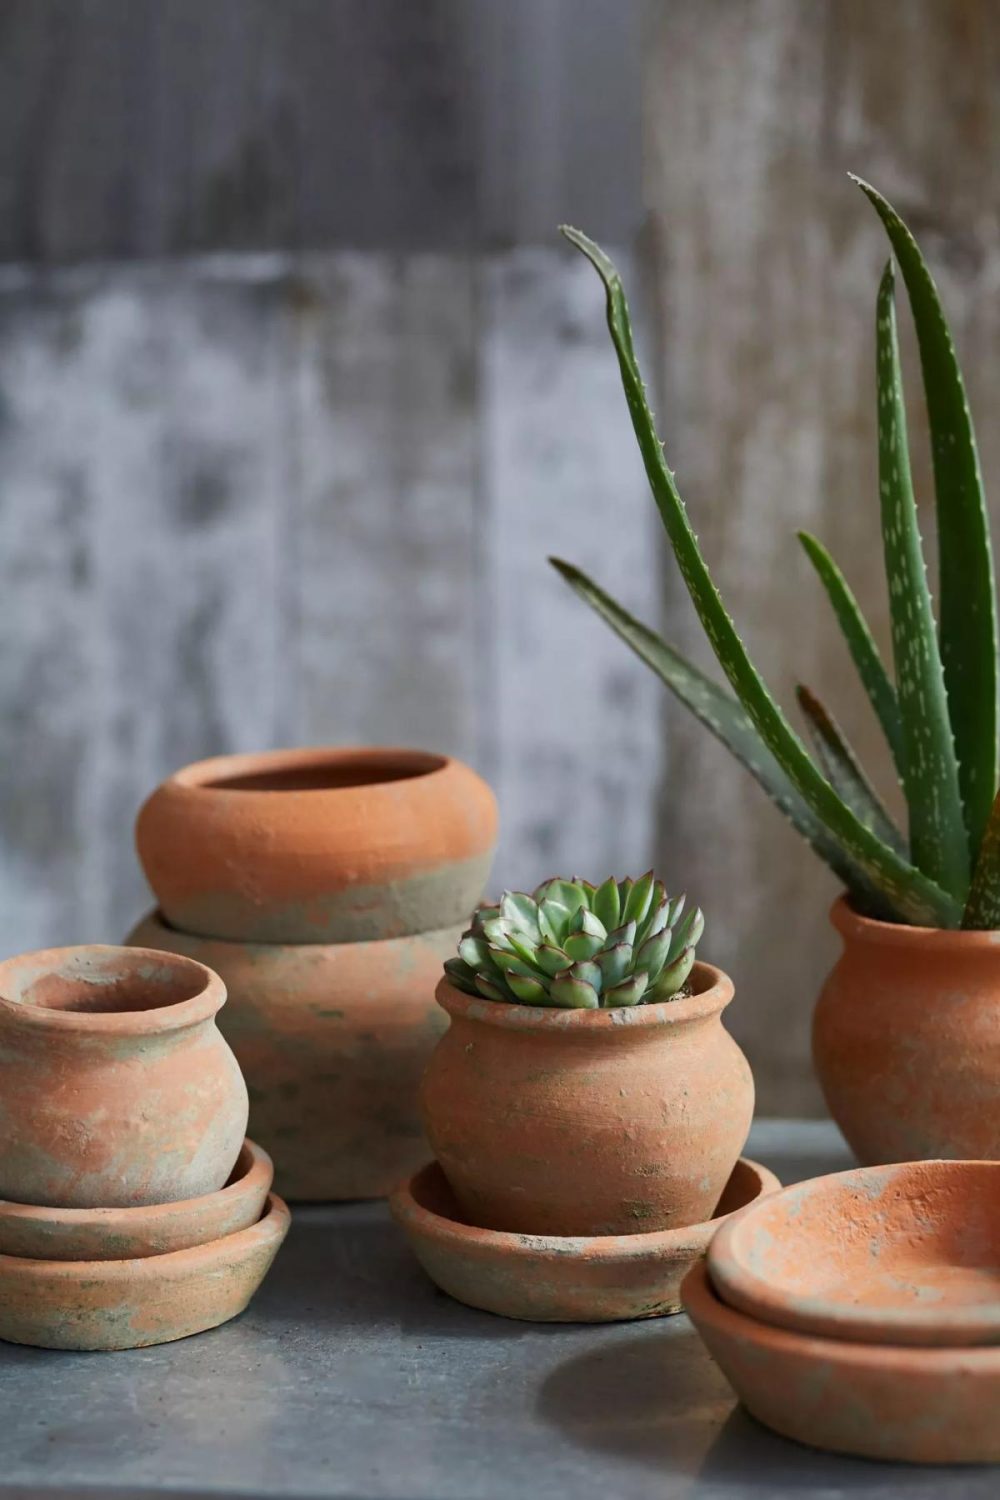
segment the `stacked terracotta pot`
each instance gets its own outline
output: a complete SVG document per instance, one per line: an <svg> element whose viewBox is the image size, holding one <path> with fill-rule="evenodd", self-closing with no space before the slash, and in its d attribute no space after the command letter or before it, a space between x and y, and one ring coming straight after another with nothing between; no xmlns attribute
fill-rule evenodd
<svg viewBox="0 0 1000 1500"><path fill-rule="evenodd" d="M568 1010L508 1004L464 994L442 979L437 996L452 1023L429 1063L423 1086L423 1113L436 1160L396 1190L392 1209L429 1276L460 1301L504 1315L541 1321L602 1321L654 1316L680 1311L679 1284L690 1264L703 1254L721 1217L779 1187L777 1179L758 1164L740 1157L753 1114L754 1085L746 1059L721 1022L734 992L727 975L702 962L693 968L689 995L665 1002L609 1010Z"/></svg>
<svg viewBox="0 0 1000 1500"><path fill-rule="evenodd" d="M124 1348L163 1342L213 1327L242 1311L266 1273L289 1226L286 1206L270 1193L272 1170L268 1156L246 1140L248 1093L233 1055L215 1024L227 994L219 977L190 959L138 949L90 946L29 953L0 964L0 1337L15 1342L70 1349Z"/></svg>
<svg viewBox="0 0 1000 1500"><path fill-rule="evenodd" d="M425 1155L416 1097L420 1075L445 1021L433 1002L435 983L485 885L497 832L496 802L485 782L457 760L418 751L383 749L319 749L216 758L182 769L156 790L139 813L136 845L159 907L138 925L128 942L185 955L217 970L229 988L230 1002L221 1024L248 1081L254 1135L274 1155L279 1189L294 1199L329 1200L381 1197Z"/></svg>
<svg viewBox="0 0 1000 1500"><path fill-rule="evenodd" d="M691 1270L682 1287L684 1305L709 1349L749 1410L764 1424L791 1438L820 1448L883 1460L932 1463L995 1463L1000 1461L1000 1300L1000 1162L940 1160L861 1168L800 1183L742 1211L720 1228L704 1261Z"/></svg>

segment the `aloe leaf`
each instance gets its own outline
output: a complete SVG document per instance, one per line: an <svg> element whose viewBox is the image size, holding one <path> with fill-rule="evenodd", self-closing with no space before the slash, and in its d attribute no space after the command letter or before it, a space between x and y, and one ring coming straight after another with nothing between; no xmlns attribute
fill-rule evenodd
<svg viewBox="0 0 1000 1500"><path fill-rule="evenodd" d="M962 924L963 928L986 930L1000 930L1000 791L994 801L975 867Z"/></svg>
<svg viewBox="0 0 1000 1500"><path fill-rule="evenodd" d="M969 851L943 672L921 544L912 485L894 303L894 276L891 261L886 267L878 292L876 324L878 410L879 482L886 577L888 582L892 640L903 743L902 781L908 808L911 857L916 867L955 896L965 899L969 880Z"/></svg>
<svg viewBox="0 0 1000 1500"><path fill-rule="evenodd" d="M783 814L871 915L902 916L902 912L878 893L857 862L851 859L806 803L762 739L741 703L635 618L574 565L551 557L550 562L578 595L606 621L617 634L721 743L741 762ZM671 907L670 924L676 921L685 901L682 894Z"/></svg>
<svg viewBox="0 0 1000 1500"><path fill-rule="evenodd" d="M818 698L804 685L798 684L796 692L820 764L831 784L861 821L901 855L906 853L905 842L835 719Z"/></svg>
<svg viewBox="0 0 1000 1500"><path fill-rule="evenodd" d="M940 647L970 848L974 858L987 823L997 785L998 751L997 673L998 669L997 616L993 561L988 517L972 420L954 344L935 283L912 234L886 199L861 178L853 177L882 219L906 285L918 341L929 422L935 483L939 563Z"/></svg>
<svg viewBox="0 0 1000 1500"><path fill-rule="evenodd" d="M799 532L798 536L825 589L868 698L885 734L897 771L901 778L903 765L902 734L896 691L887 671L869 627L841 571L827 550L816 538L805 532Z"/></svg>
<svg viewBox="0 0 1000 1500"><path fill-rule="evenodd" d="M618 274L609 258L579 231L564 228L563 233L589 258L606 286L608 327L617 352L627 403L651 488L690 595L718 659L760 735L800 794L833 836L890 901L900 915L912 923L954 927L961 918L961 906L952 893L902 859L857 819L818 770L754 667L712 581L662 449L646 399L642 380L632 349L627 306Z"/></svg>

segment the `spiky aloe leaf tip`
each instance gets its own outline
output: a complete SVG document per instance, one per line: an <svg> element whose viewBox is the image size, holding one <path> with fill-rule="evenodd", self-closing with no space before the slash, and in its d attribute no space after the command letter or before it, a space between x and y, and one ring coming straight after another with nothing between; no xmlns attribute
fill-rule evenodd
<svg viewBox="0 0 1000 1500"><path fill-rule="evenodd" d="M695 961L695 949L705 927L700 908L685 909L685 896L671 899L652 871L636 880L607 878L599 887L579 879L552 878L530 894L506 891L498 904L480 906L459 945L458 957L444 962L450 984L467 994L505 1003L579 1009L615 1008L671 1000L683 990Z"/></svg>

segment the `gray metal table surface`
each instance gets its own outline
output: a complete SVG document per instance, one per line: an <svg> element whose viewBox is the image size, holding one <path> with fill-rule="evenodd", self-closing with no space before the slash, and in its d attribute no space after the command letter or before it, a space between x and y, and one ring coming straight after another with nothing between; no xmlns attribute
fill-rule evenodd
<svg viewBox="0 0 1000 1500"><path fill-rule="evenodd" d="M539 1500L711 1500L798 1494L824 1500L924 1497L928 1500L980 1500L1000 1494L999 1470L894 1466L818 1454L768 1433L738 1408L730 1388L683 1316L639 1323L592 1326L530 1325L470 1310L437 1291L421 1273L381 1203L300 1208L270 1277L246 1315L221 1329L171 1345L116 1354L70 1354L0 1345L0 1497L108 1496L108 1500L144 1500L148 1497L335 1497L339 1500ZM789 1182L851 1164L836 1128L823 1122L763 1121L755 1125L748 1150Z"/></svg>

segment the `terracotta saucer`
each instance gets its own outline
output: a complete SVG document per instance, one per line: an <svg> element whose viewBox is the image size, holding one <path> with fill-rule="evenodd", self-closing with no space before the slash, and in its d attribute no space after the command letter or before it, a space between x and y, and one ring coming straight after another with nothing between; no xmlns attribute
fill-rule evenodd
<svg viewBox="0 0 1000 1500"><path fill-rule="evenodd" d="M815 1337L772 1327L724 1305L712 1288L705 1262L692 1266L681 1287L683 1305L708 1349L749 1412L763 1424L786 1437L816 1448L862 1457L913 1463L994 1463L1000 1461L1000 1348L920 1348L876 1345Z"/></svg>
<svg viewBox="0 0 1000 1500"><path fill-rule="evenodd" d="M60 1209L0 1201L0 1255L43 1260L116 1260L157 1255L193 1247L248 1228L260 1219L273 1178L273 1165L267 1153L247 1139L226 1187L216 1192L170 1204L132 1208Z"/></svg>
<svg viewBox="0 0 1000 1500"><path fill-rule="evenodd" d="M287 1232L291 1217L282 1199L270 1194L262 1218L250 1227L199 1246L158 1255L123 1260L57 1261L0 1256L0 1339L40 1347L77 1350L118 1350L171 1342L219 1325L242 1313L261 1284Z"/></svg>
<svg viewBox="0 0 1000 1500"><path fill-rule="evenodd" d="M685 1272L704 1252L722 1217L780 1187L779 1179L759 1164L742 1157L735 1167L713 1220L681 1229L607 1237L553 1237L479 1229L463 1222L444 1174L436 1161L427 1165L390 1195L390 1208L425 1271L440 1288L467 1305L512 1318L548 1322L600 1322L655 1317L680 1311L679 1286Z"/></svg>
<svg viewBox="0 0 1000 1500"><path fill-rule="evenodd" d="M709 1250L708 1269L715 1291L729 1305L768 1324L801 1332L866 1342L931 1346L1000 1343L1000 1162L928 1161L851 1170L797 1184L736 1216L720 1229Z"/></svg>

